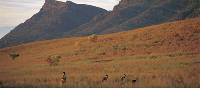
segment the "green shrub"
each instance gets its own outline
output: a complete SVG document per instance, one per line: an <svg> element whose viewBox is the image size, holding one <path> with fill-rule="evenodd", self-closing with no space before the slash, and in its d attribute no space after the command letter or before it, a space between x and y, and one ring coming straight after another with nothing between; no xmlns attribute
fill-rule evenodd
<svg viewBox="0 0 200 88"><path fill-rule="evenodd" d="M114 45L111 47L115 50L123 50L124 51L128 49L125 45Z"/></svg>
<svg viewBox="0 0 200 88"><path fill-rule="evenodd" d="M49 56L47 59L47 61L50 66L57 66L59 64L61 57L62 56L56 55L52 55L54 56Z"/></svg>
<svg viewBox="0 0 200 88"><path fill-rule="evenodd" d="M10 56L12 60L14 60L21 55L17 54L19 53L13 52L8 55Z"/></svg>

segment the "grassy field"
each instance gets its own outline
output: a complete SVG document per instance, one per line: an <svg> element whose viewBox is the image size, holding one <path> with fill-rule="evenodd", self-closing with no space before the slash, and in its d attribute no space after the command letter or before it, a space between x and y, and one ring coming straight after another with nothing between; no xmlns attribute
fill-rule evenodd
<svg viewBox="0 0 200 88"><path fill-rule="evenodd" d="M200 68L200 63L199 56L200 58L200 53L190 54L182 54L176 53L174 54L165 55L161 55L131 56L127 56L114 58L107 58L104 60L86 60L62 62L59 66L52 66L52 67L47 64L31 64L30 66L26 66L18 68L18 67L14 67L4 70L0 71L1 75L1 79L4 86L11 87L35 87L39 88L48 87L52 88L56 87L60 87L59 85L62 71L66 71L68 75L67 82L66 84L67 88L122 88L120 87L127 88L168 88L200 88L200 77L199 72L200 74L199 66ZM101 83L102 77L106 74L110 75L108 81ZM127 74L127 78L125 81L121 81L120 78L123 74ZM137 83L132 83L131 80L135 80L133 79L137 79ZM18 62L17 61L13 61L17 66ZM178 56L172 56L176 54Z"/></svg>
<svg viewBox="0 0 200 88"><path fill-rule="evenodd" d="M126 32L117 33L106 35L95 35L88 37L68 38L55 40L34 42L34 43L26 44L14 47L6 48L0 50L0 88L61 88L60 81L63 71L67 72L67 83L61 87L72 88L200 88L200 39L200 22L199 18L163 24ZM52 56L55 55L62 57L61 58L57 66L50 66L47 61L48 57ZM9 55L14 52L19 53L19 56L13 60ZM109 75L108 81L102 82L101 83L102 77L107 74ZM122 81L120 79L123 74L127 74L126 80ZM131 82L136 79L135 83Z"/></svg>

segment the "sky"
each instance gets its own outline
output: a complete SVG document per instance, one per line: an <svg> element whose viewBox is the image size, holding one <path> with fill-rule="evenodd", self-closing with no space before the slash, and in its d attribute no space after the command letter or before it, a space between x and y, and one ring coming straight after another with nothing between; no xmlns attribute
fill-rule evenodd
<svg viewBox="0 0 200 88"><path fill-rule="evenodd" d="M0 0L0 38L1 38L11 30L19 24L22 23L29 18L39 11L42 6L43 5L45 0ZM117 2L120 0L69 0L71 1L80 4L87 4L103 8L108 10L112 10L115 5L119 3ZM65 2L67 0L59 0L57 1L61 1Z"/></svg>

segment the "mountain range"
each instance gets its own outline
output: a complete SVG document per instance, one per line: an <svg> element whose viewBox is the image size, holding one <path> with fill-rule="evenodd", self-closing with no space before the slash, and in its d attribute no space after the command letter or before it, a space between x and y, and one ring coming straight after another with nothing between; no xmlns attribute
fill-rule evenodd
<svg viewBox="0 0 200 88"><path fill-rule="evenodd" d="M0 40L0 48L2 48L21 44L41 40L46 40L67 37L80 36L84 36L94 34L104 34L125 31L130 30L134 30L134 29L157 24L179 20L183 20L185 19L192 18L200 16L200 0L121 0L118 5L116 5L112 11L107 11L103 9L96 7L88 5L81 4L77 4L70 1L64 2L57 1L53 0L45 0L45 3L39 12L25 22L19 25L9 33Z"/></svg>
<svg viewBox="0 0 200 88"><path fill-rule="evenodd" d="M189 18L197 17L200 16L200 4L199 0L121 0L119 4L113 8L115 9L109 13L100 16L95 18L86 24L82 25L79 27L73 30L70 34L74 34L74 32L78 35L97 34L101 34L125 31L142 27L149 26L166 22L174 21L179 20L183 20Z"/></svg>
<svg viewBox="0 0 200 88"><path fill-rule="evenodd" d="M0 47L4 47L22 44L24 43L31 42L35 41L40 40L52 39L59 38L63 37L63 33L66 32L70 31L75 28L81 25L90 21L94 16L108 12L106 10L96 7L88 5L81 4L77 4L70 1L64 2L53 0L45 0L45 2L43 6L39 12L34 15L29 19L24 22L25 23L20 24L16 27L9 33L0 40Z"/></svg>

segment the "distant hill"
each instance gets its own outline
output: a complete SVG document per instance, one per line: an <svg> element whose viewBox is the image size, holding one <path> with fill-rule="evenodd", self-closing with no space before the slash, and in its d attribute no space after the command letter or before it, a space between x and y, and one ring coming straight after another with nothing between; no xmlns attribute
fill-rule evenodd
<svg viewBox="0 0 200 88"><path fill-rule="evenodd" d="M95 16L107 12L106 10L96 7L88 5L81 4L77 4L70 1L64 2L53 0L45 0L45 2L43 6L40 11L25 22L19 25L9 33L0 40L0 48L9 46L18 45L24 43L31 42L35 41L40 40L52 39L59 38L63 37L63 33L66 32L70 31L76 27L89 21Z"/></svg>
<svg viewBox="0 0 200 88"><path fill-rule="evenodd" d="M95 17L95 18L88 23L81 26L69 33L70 34L82 35L97 34L101 34L125 31L137 28L153 25L177 20L181 20L200 16L200 1L198 0L121 0L119 4L115 6L113 11L107 14Z"/></svg>
<svg viewBox="0 0 200 88"><path fill-rule="evenodd" d="M53 0L46 0L46 2L39 13L38 13L24 23L19 25L12 31L0 40L0 48L10 46L17 45L38 40L42 40L59 38L77 36L82 36L94 34L106 34L111 33L131 30L144 27L178 20L182 20L190 18L199 17L200 15L200 0L121 0L118 5L114 7L113 11L109 12L103 9L91 6L85 5L81 5L68 1L66 3Z"/></svg>

